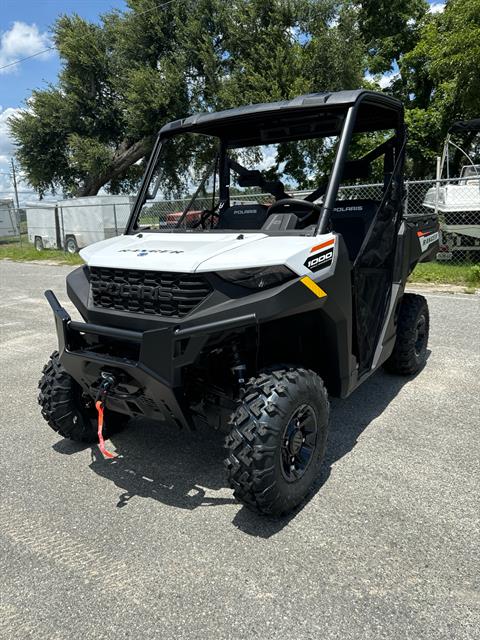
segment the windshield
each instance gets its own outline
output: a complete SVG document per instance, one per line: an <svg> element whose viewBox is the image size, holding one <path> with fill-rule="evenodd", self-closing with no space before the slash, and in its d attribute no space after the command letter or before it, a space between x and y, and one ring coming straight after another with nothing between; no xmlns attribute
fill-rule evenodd
<svg viewBox="0 0 480 640"><path fill-rule="evenodd" d="M329 137L244 147L231 147L215 137L189 133L175 136L164 141L146 195L135 224L135 230L208 232L238 230L262 230L268 217L268 207L279 200L312 196L310 202L320 201L324 192L337 143L337 137ZM306 208L296 212L297 219L289 218L290 231L304 232L306 228L315 227L315 218L309 215L308 225L301 222L310 211Z"/></svg>
<svg viewBox="0 0 480 640"><path fill-rule="evenodd" d="M461 177L479 177L480 173L480 165L468 165L463 167Z"/></svg>

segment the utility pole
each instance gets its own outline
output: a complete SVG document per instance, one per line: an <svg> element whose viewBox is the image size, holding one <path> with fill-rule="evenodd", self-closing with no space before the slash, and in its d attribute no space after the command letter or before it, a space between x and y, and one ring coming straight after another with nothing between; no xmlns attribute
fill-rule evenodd
<svg viewBox="0 0 480 640"><path fill-rule="evenodd" d="M17 187L16 172L13 158L11 158L12 173L13 179L14 190L15 192L16 206L17 210L20 208L19 205L18 191Z"/></svg>
<svg viewBox="0 0 480 640"><path fill-rule="evenodd" d="M20 241L20 245L22 245L22 240L20 224L20 211L17 185L16 174L15 166L13 158L11 158L12 173L14 189L15 194L16 206L17 213L16 218L18 226L19 235Z"/></svg>

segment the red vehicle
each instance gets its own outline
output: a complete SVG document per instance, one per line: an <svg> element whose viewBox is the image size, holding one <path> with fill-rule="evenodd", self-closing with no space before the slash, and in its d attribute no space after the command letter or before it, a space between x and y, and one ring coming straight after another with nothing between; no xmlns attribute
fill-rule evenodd
<svg viewBox="0 0 480 640"><path fill-rule="evenodd" d="M195 211L189 211L186 215L184 221L187 227L190 227L194 224L200 222L201 216L202 211L199 210ZM183 212L179 211L167 214L165 221L167 227L174 227L181 217Z"/></svg>

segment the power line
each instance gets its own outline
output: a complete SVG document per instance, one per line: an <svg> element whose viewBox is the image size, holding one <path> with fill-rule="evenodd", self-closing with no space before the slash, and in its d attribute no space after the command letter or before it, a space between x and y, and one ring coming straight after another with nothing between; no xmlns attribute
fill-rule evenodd
<svg viewBox="0 0 480 640"><path fill-rule="evenodd" d="M13 61L7 64L0 67L0 71L7 68L15 65L38 56L56 48L54 46L50 46L50 47L32 54L23 58ZM159 5L156 5L150 9L138 13L132 12L136 16L140 16L153 11L158 10L173 3L177 1L183 1L181 0L169 0Z"/></svg>
<svg viewBox="0 0 480 640"><path fill-rule="evenodd" d="M50 47L32 54L31 55L11 62L7 64L0 67L0 71L4 69L22 62L40 55L55 48L54 46L50 46Z"/></svg>
<svg viewBox="0 0 480 640"><path fill-rule="evenodd" d="M148 9L144 11L136 13L137 12L130 12L132 13L136 16L144 15L144 14L160 9L177 1L183 1L181 0L168 0L168 1L159 5L156 5L150 9Z"/></svg>

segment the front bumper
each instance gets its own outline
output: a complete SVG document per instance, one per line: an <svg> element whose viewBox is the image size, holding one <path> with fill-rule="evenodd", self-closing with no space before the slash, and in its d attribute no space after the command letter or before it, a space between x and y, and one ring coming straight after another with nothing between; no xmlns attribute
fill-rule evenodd
<svg viewBox="0 0 480 640"><path fill-rule="evenodd" d="M110 372L118 382L107 397L106 405L109 409L132 416L140 415L156 419L171 419L180 426L193 427L192 415L183 393L181 374L183 368L194 362L212 332L225 331L256 324L256 316L252 314L187 328L180 328L172 326L149 330L143 332L74 321L60 304L53 291L46 291L45 295L54 314L58 340L60 360L66 370L91 397L96 395L102 372ZM126 356L112 355L112 351L122 353Z"/></svg>

